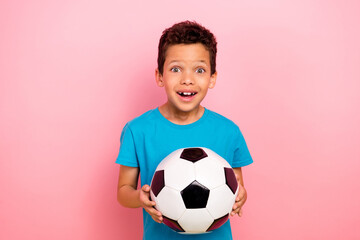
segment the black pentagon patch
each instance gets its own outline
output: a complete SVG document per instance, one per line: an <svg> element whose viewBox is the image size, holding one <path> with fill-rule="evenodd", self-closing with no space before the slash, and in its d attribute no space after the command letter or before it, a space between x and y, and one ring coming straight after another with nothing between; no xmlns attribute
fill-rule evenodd
<svg viewBox="0 0 360 240"><path fill-rule="evenodd" d="M185 204L186 208L191 209L204 208L206 207L210 191L210 190L195 180L190 184L183 190L181 191L181 195Z"/></svg>
<svg viewBox="0 0 360 240"><path fill-rule="evenodd" d="M236 177L232 168L224 168L225 172L226 183L234 194L235 194L236 190L237 190L238 184Z"/></svg>
<svg viewBox="0 0 360 240"><path fill-rule="evenodd" d="M164 216L163 217L163 223L169 227L177 232L185 232L184 230L179 224L176 220L171 219Z"/></svg>
<svg viewBox="0 0 360 240"><path fill-rule="evenodd" d="M181 158L190 161L194 163L197 161L202 159L208 156L203 149L199 148L187 148L185 149L184 149L180 157Z"/></svg>
<svg viewBox="0 0 360 240"><path fill-rule="evenodd" d="M207 230L207 232L210 231L214 230L220 227L221 226L228 220L229 214L227 214L224 216L219 218L214 220L214 221L211 225Z"/></svg>
<svg viewBox="0 0 360 240"><path fill-rule="evenodd" d="M163 189L165 185L164 176L164 170L160 170L155 172L151 185L151 189L155 196L157 196L162 189Z"/></svg>

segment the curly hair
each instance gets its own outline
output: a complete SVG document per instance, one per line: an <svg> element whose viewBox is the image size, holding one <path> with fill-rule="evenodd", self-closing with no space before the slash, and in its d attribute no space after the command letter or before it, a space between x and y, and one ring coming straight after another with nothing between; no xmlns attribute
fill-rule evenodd
<svg viewBox="0 0 360 240"><path fill-rule="evenodd" d="M163 68L165 60L166 52L169 46L177 44L185 44L202 43L209 52L210 58L211 71L211 75L216 72L216 62L217 44L215 36L207 29L194 21L183 21L175 24L171 27L164 30L160 39L158 49L158 60L157 58L159 74L163 74Z"/></svg>

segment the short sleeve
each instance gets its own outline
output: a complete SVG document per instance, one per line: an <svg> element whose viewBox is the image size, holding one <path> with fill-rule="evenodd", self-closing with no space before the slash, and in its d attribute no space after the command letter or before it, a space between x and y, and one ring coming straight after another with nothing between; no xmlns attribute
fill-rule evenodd
<svg viewBox="0 0 360 240"><path fill-rule="evenodd" d="M235 134L234 149L234 155L232 167L234 168L238 167L242 167L250 164L253 163L253 160L251 156L243 135L238 127L237 126Z"/></svg>
<svg viewBox="0 0 360 240"><path fill-rule="evenodd" d="M120 147L118 156L116 160L116 163L127 166L132 167L137 167L139 166L136 153L135 143L133 134L130 128L129 123L127 123L124 127L121 134L120 141Z"/></svg>

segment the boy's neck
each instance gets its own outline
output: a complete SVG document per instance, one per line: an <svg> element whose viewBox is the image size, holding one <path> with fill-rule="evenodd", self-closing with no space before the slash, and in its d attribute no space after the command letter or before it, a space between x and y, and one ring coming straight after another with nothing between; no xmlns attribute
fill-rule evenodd
<svg viewBox="0 0 360 240"><path fill-rule="evenodd" d="M175 124L181 125L185 125L193 123L200 119L203 115L205 110L203 106L199 105L199 107L189 112L184 112L178 109L171 108L167 103L166 103L158 108L160 112L166 119Z"/></svg>

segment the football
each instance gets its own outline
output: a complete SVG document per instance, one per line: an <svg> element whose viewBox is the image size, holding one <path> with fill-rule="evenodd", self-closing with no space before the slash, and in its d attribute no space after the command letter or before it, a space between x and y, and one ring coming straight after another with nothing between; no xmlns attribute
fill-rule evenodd
<svg viewBox="0 0 360 240"><path fill-rule="evenodd" d="M170 154L160 162L156 169L151 182L151 186L150 197L156 204L155 208L161 212L163 216L163 223L177 232L193 234L208 232L218 228L227 221L238 192L238 184L233 170L227 161L213 151L207 148L196 147L179 149Z"/></svg>

